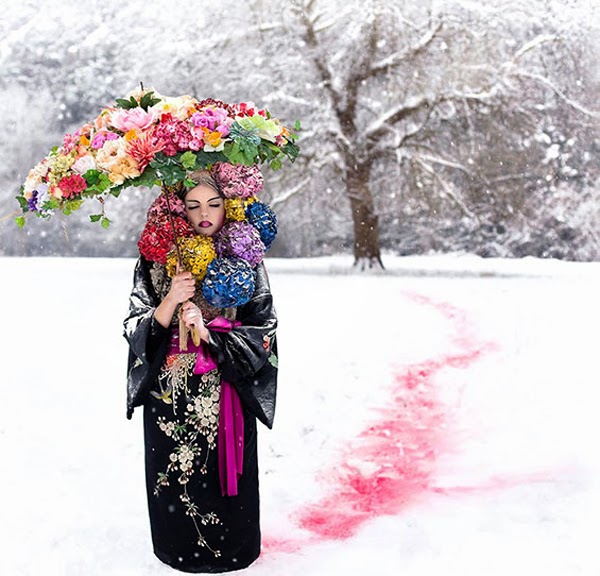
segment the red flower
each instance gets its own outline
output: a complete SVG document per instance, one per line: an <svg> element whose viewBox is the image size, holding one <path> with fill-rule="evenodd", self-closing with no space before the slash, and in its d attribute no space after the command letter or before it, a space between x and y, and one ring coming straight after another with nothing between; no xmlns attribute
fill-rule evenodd
<svg viewBox="0 0 600 576"><path fill-rule="evenodd" d="M165 148L165 142L160 138L154 139L152 134L147 132L134 139L129 141L127 145L126 152L138 162L140 172L143 172L145 168L154 158L156 154Z"/></svg>
<svg viewBox="0 0 600 576"><path fill-rule="evenodd" d="M72 175L64 177L58 181L57 186L61 189L63 198L69 198L77 195L87 188L87 182L81 175L77 174L72 174Z"/></svg>
<svg viewBox="0 0 600 576"><path fill-rule="evenodd" d="M148 220L141 235L138 246L141 255L151 261L155 261L165 265L167 255L174 246L174 239L171 225L167 216L159 216L158 218ZM173 216L177 237L186 237L193 236L193 230L188 221L178 216Z"/></svg>
<svg viewBox="0 0 600 576"><path fill-rule="evenodd" d="M270 339L269 337L265 335L263 338L263 348L268 351L270 346Z"/></svg>

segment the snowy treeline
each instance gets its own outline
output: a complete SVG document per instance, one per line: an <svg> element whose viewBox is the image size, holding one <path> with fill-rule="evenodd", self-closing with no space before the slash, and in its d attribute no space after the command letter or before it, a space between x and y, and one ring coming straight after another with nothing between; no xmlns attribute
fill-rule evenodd
<svg viewBox="0 0 600 576"><path fill-rule="evenodd" d="M29 169L57 143L114 98L123 96L142 82L166 95L189 94L232 101L253 100L290 124L302 121L300 160L276 173L267 173L266 198L278 214L281 231L271 253L279 257L347 252L372 263L382 250L399 254L462 251L488 256L533 256L583 260L600 259L599 69L596 58L600 42L600 11L595 0L499 0L493 3L464 0L249 0L245 2L222 0L152 2L10 0L0 23L0 191L0 216L17 209L14 195ZM21 234L8 218L0 223L0 254L132 255L154 190L129 190L106 208L115 225L107 232L87 221L87 212L48 222L30 220Z"/></svg>

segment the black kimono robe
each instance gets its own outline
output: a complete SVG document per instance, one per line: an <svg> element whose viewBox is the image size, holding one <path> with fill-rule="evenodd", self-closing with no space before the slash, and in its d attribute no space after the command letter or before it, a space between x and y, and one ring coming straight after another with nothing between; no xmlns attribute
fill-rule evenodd
<svg viewBox="0 0 600 576"><path fill-rule="evenodd" d="M256 432L256 418L271 429L273 423L277 379L276 318L266 272L262 264L257 267L255 292L249 302L235 310L236 320L242 323L226 333L210 331L208 349L219 367L204 374L193 374L196 353L174 353L170 340L174 332L161 326L154 318L154 310L167 293L170 284L163 267L140 258L136 266L128 316L124 322L124 334L130 345L128 364L127 417L131 418L134 408L143 404L147 495L154 551L158 558L173 567L186 572L222 572L244 568L253 562L260 553L259 501ZM220 486L217 455L219 404L221 377L231 383L241 399L244 419L244 441L243 472L238 481L238 495L223 497ZM198 295L194 300L201 307L207 321L220 312L213 309Z"/></svg>

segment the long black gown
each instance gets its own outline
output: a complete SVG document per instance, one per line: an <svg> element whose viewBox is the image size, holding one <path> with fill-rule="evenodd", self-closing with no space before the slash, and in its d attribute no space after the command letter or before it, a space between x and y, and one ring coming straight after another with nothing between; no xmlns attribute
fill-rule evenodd
<svg viewBox="0 0 600 576"><path fill-rule="evenodd" d="M178 332L163 327L154 320L154 310L167 292L170 284L163 267L140 258L136 266L128 316L124 322L124 334L129 343L127 417L131 418L134 408L143 404L147 495L153 545L156 556L168 565L185 572L221 572L241 569L252 563L260 553L260 534L256 418L271 428L273 423L277 377L276 318L266 272L262 264L257 267L255 292L249 302L235 310L220 311L211 307L198 295L194 300L202 309L207 322L220 313L231 317L233 312L241 325L228 333L210 331L209 350L219 367L204 374L193 374L196 353L179 353L179 347L172 342ZM244 441L243 472L238 481L238 495L222 496L219 478L217 452L219 408L221 377L232 384L241 398L244 418Z"/></svg>

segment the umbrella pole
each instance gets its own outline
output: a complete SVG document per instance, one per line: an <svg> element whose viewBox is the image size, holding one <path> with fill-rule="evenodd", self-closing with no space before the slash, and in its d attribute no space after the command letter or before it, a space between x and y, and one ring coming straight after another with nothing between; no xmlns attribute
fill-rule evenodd
<svg viewBox="0 0 600 576"><path fill-rule="evenodd" d="M185 270L183 263L173 216L170 204L168 187L163 184L162 189L166 199L169 221L172 229L175 247L177 262L177 272ZM180 306L178 314L179 326L179 344L181 350L186 351L188 342L188 329L182 317L182 310ZM189 330L191 334L192 340L196 346L199 346L201 341L199 330L194 325Z"/></svg>

